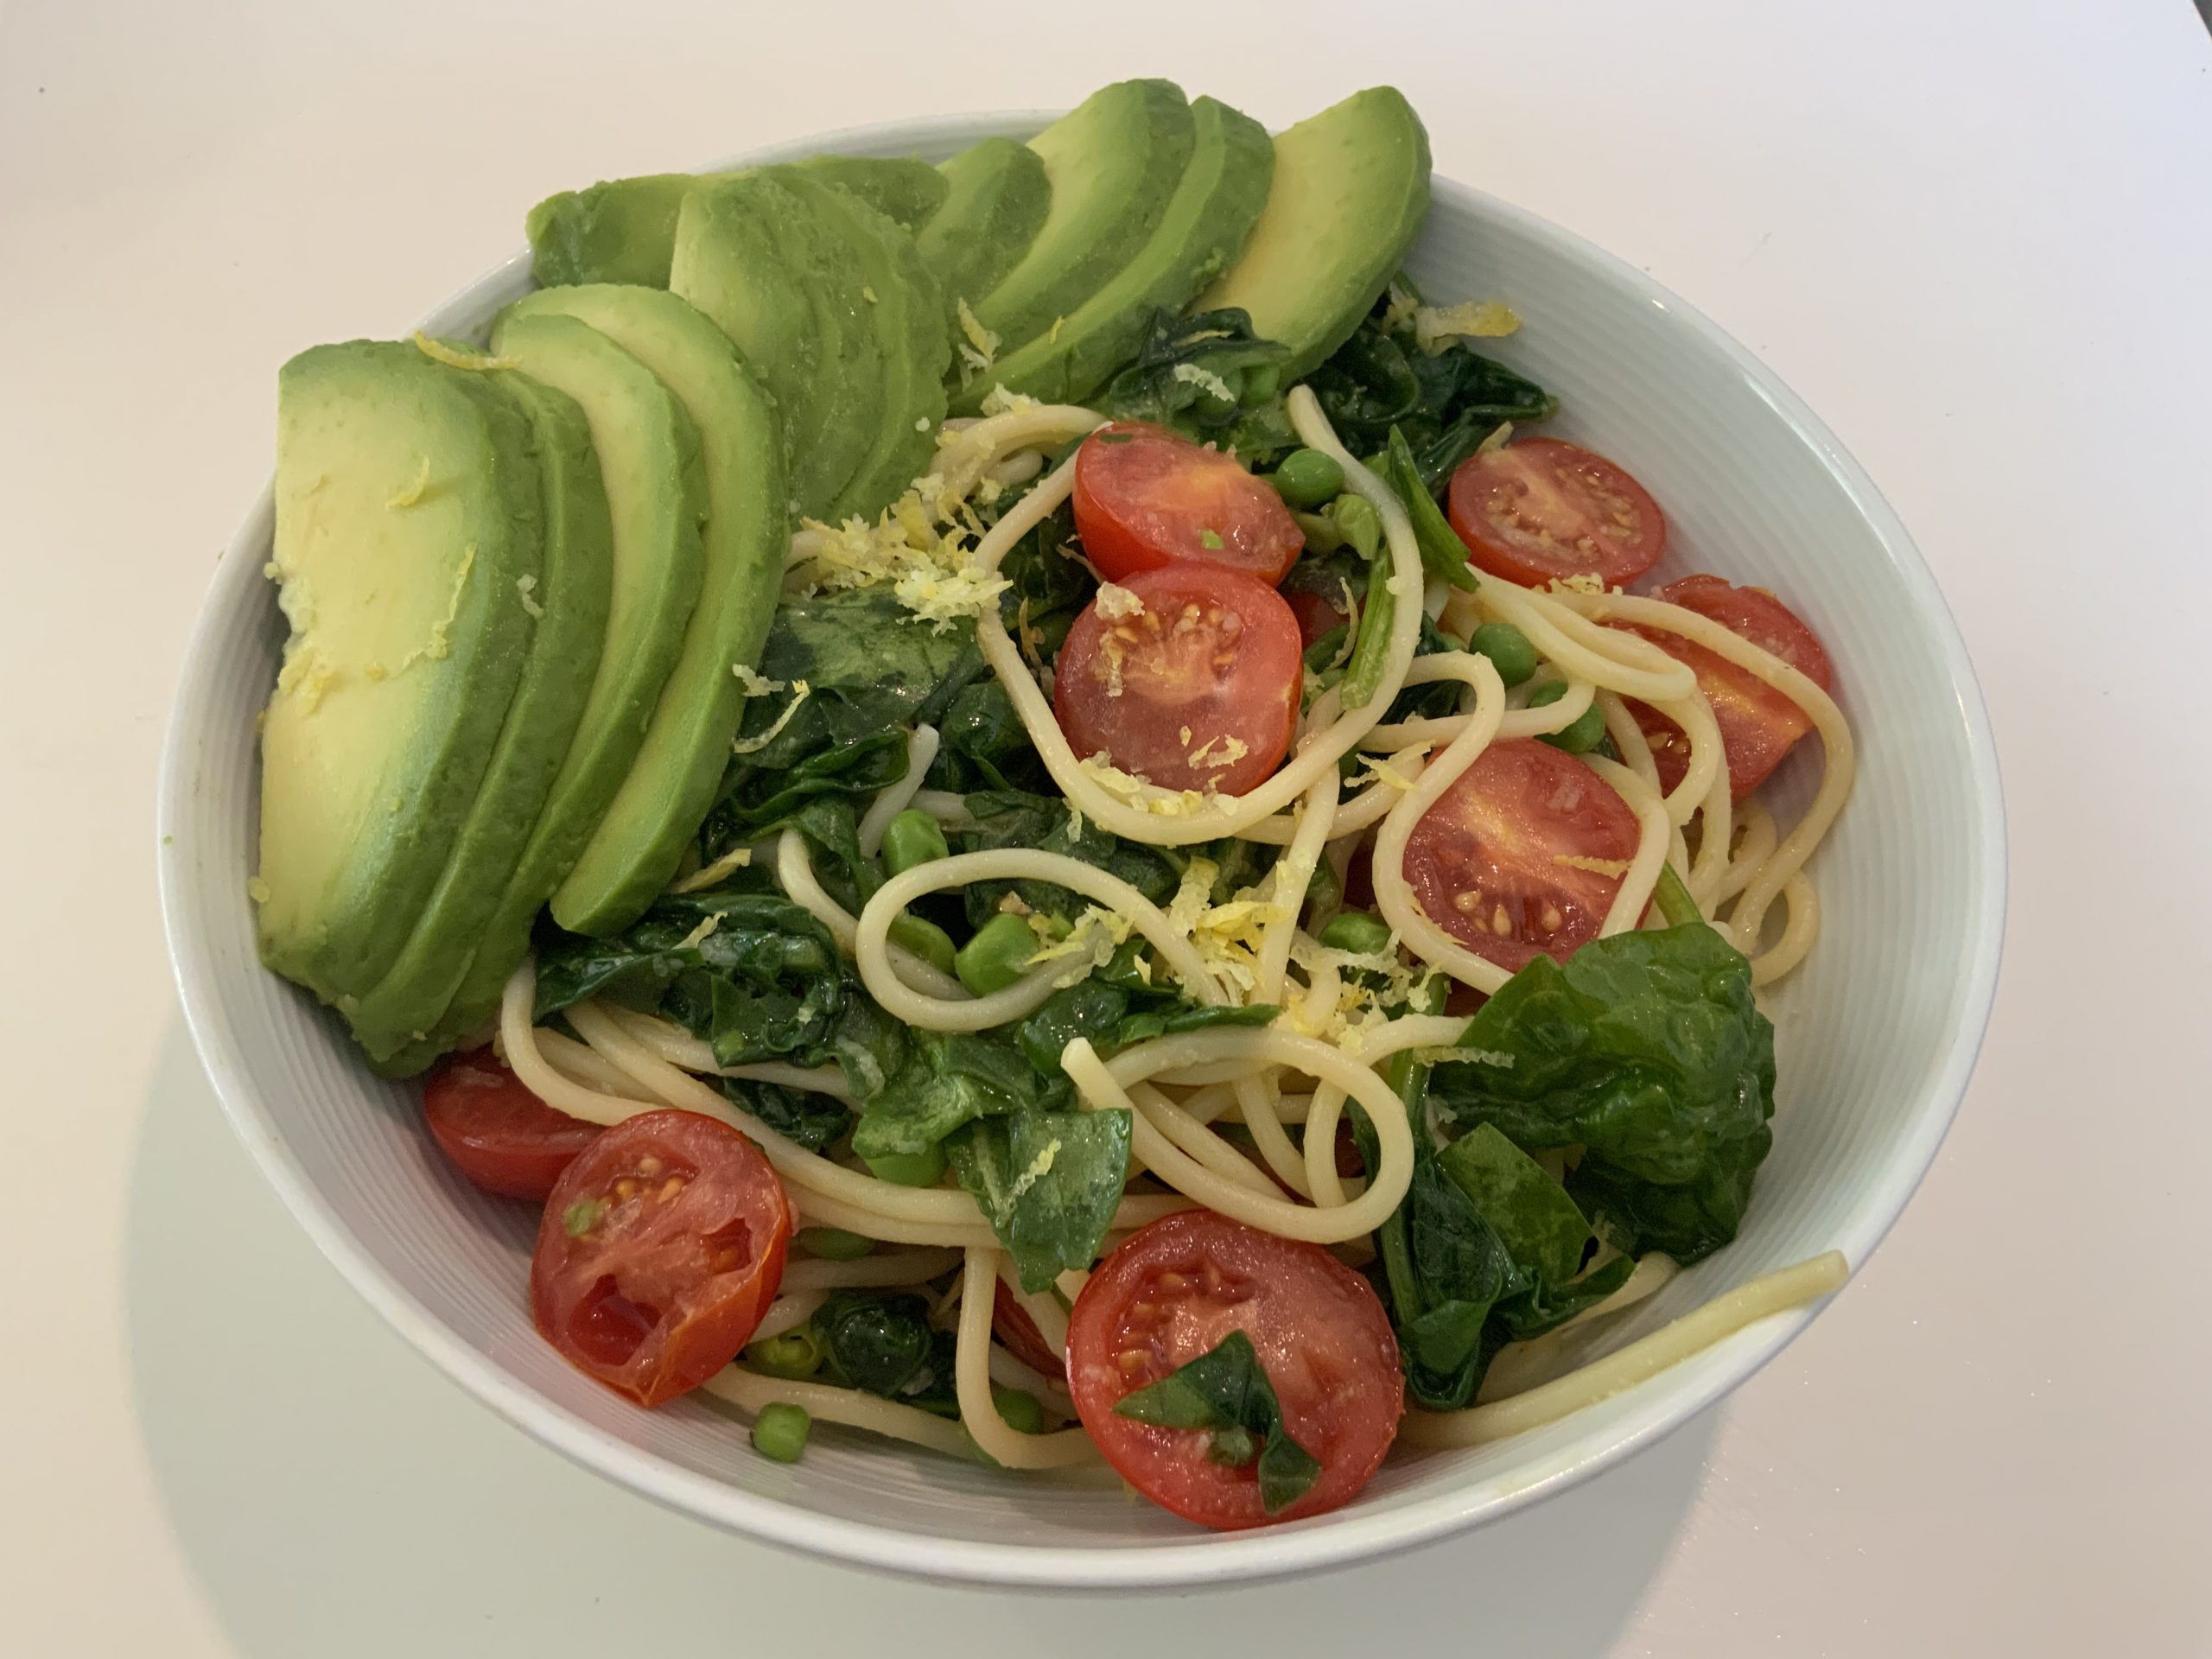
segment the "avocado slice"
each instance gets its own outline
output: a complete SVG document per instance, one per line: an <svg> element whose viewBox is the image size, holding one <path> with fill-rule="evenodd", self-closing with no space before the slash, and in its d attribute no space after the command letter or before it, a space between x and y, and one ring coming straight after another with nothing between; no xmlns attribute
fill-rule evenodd
<svg viewBox="0 0 2212 1659"><path fill-rule="evenodd" d="M914 232L918 253L940 282L950 313L962 299L972 302L995 288L1026 252L1048 213L1052 195L1042 158L1028 146L1001 137L982 140L939 165L949 188L944 205Z"/></svg>
<svg viewBox="0 0 2212 1659"><path fill-rule="evenodd" d="M1172 81L1137 79L1105 86L1029 142L1044 163L1052 192L1047 217L1022 257L995 286L971 308L981 325L998 336L1004 348L1017 347L1048 331L1118 272L1148 239L1184 174L1194 144L1194 122L1184 94ZM982 397L980 389L955 401L957 409L971 410Z"/></svg>
<svg viewBox="0 0 2212 1659"><path fill-rule="evenodd" d="M691 187L702 181L742 176L738 173L695 174L670 173L601 181L582 190L560 192L532 207L524 223L533 255L533 275L541 286L611 283L667 287L681 203ZM794 164L848 190L911 229L921 225L944 202L950 187L937 169L918 160L820 156Z"/></svg>
<svg viewBox="0 0 2212 1659"><path fill-rule="evenodd" d="M503 314L495 338L537 319L562 315L580 320L609 337L654 372L686 409L702 439L707 505L703 580L683 642L633 764L584 852L550 899L555 921L572 931L604 935L626 927L668 884L713 801L743 714L745 692L733 670L755 666L773 613L791 539L782 438L772 404L725 334L696 309L672 293L637 287L593 285L547 290L518 300Z"/></svg>
<svg viewBox="0 0 2212 1659"><path fill-rule="evenodd" d="M1135 357L1160 312L1179 313L1199 290L1235 261L1268 197L1274 145L1262 125L1211 98L1201 97L1191 105L1196 137L1190 162L1149 239L1130 262L1053 328L997 359L982 379L1046 402L1076 402L1096 390L1114 371Z"/></svg>
<svg viewBox="0 0 2212 1659"><path fill-rule="evenodd" d="M428 358L411 343L359 341L311 348L281 369L272 570L292 632L263 722L258 869L251 883L260 953L266 965L338 1005L374 987L400 955L443 869L484 776L529 656L534 630L518 585L543 573L543 490L529 420L513 397L496 384Z"/></svg>
<svg viewBox="0 0 2212 1659"><path fill-rule="evenodd" d="M543 486L543 549L541 574L518 579L513 601L535 621L530 652L482 780L436 885L391 969L347 1012L356 1039L375 1063L421 1042L446 1014L463 980L480 957L498 957L502 980L527 950L529 916L547 896L541 887L531 899L519 927L499 925L512 904L513 880L582 720L607 631L613 561L609 508L586 416L568 396L520 374L496 371L493 377L516 401L530 422Z"/></svg>
<svg viewBox="0 0 2212 1659"><path fill-rule="evenodd" d="M876 435L868 404L880 388L883 362L865 291L868 286L846 242L821 215L831 189L791 169L770 168L744 176L702 183L687 197L679 219L670 287L721 327L776 400L783 423L792 506L808 518L823 514L870 449Z"/></svg>
<svg viewBox="0 0 2212 1659"><path fill-rule="evenodd" d="M948 199L950 184L940 169L921 160L824 156L794 163L798 168L823 181L843 189L909 232L916 231L939 212Z"/></svg>
<svg viewBox="0 0 2212 1659"><path fill-rule="evenodd" d="M1396 88L1367 88L1283 132L1274 140L1275 164L1268 200L1238 260L1195 304L1198 310L1237 308L1249 313L1255 334L1287 346L1292 354L1282 372L1286 385L1309 373L1349 338L1401 264L1427 218L1431 162L1427 134L1414 110Z"/></svg>
<svg viewBox="0 0 2212 1659"><path fill-rule="evenodd" d="M874 435L870 449L823 516L832 523L855 517L870 523L925 471L935 452L935 434L945 417L947 401L944 381L953 353L943 291L906 229L845 192L831 189L818 207L823 219L843 232L867 280L864 290L882 366L879 390L850 416Z"/></svg>

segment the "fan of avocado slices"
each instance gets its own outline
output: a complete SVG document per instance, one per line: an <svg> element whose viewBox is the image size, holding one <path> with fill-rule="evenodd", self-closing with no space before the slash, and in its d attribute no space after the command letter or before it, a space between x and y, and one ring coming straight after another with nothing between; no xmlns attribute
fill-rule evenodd
<svg viewBox="0 0 2212 1659"><path fill-rule="evenodd" d="M620 937L735 822L761 834L760 800L832 803L809 830L841 842L836 812L904 770L876 721L932 717L950 734L944 761L977 787L1020 783L1019 744L971 651L911 616L902 625L931 644L907 651L887 588L825 607L784 592L791 537L804 523L874 524L929 467L945 420L1027 397L1249 435L1375 310L1425 220L1430 161L1422 124L1395 89L1369 88L1273 137L1248 115L1158 79L1109 85L1026 142L992 137L943 160L831 156L740 170L621 178L550 196L526 216L537 290L505 308L475 341L359 341L312 347L282 368L272 574L290 635L263 722L258 866L249 880L263 962L334 1008L379 1071L410 1076L483 1030L534 939ZM847 731L836 724L774 778L739 742L770 718L757 692L773 634L795 615L815 654L824 626L869 630L832 660L912 662L912 684ZM855 889L871 884L864 859L841 866ZM839 707L828 687L810 721Z"/></svg>

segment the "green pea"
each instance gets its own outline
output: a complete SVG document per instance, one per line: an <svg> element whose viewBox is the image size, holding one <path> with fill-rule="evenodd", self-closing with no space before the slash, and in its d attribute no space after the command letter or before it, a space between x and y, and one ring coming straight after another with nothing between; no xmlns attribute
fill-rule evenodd
<svg viewBox="0 0 2212 1659"><path fill-rule="evenodd" d="M1603 715L1594 703L1559 733L1543 735L1541 741L1570 753L1584 753L1594 749L1605 740L1606 734Z"/></svg>
<svg viewBox="0 0 2212 1659"><path fill-rule="evenodd" d="M1525 706L1531 709L1546 707L1556 702L1566 695L1567 686L1565 681L1554 679L1534 687L1526 700Z"/></svg>
<svg viewBox="0 0 2212 1659"><path fill-rule="evenodd" d="M795 1240L807 1253L821 1259L839 1262L849 1262L869 1255L875 1243L863 1235L841 1229L824 1226L810 1226L799 1229Z"/></svg>
<svg viewBox="0 0 2212 1659"><path fill-rule="evenodd" d="M803 1325L778 1336L749 1344L745 1351L746 1360L752 1368L773 1376L796 1381L813 1376L819 1368L823 1358L822 1348L809 1327Z"/></svg>
<svg viewBox="0 0 2212 1659"><path fill-rule="evenodd" d="M1248 404L1258 404L1266 402L1275 397L1281 387L1281 372L1279 365L1262 364L1248 367L1244 372L1243 399Z"/></svg>
<svg viewBox="0 0 2212 1659"><path fill-rule="evenodd" d="M1337 497L1331 511L1341 534L1363 557L1372 558L1382 542L1382 525L1377 510L1362 495L1345 493Z"/></svg>
<svg viewBox="0 0 2212 1659"><path fill-rule="evenodd" d="M1380 954L1389 947L1393 931L1384 921L1365 912L1346 911L1333 918L1319 933L1319 942L1325 947L1369 956Z"/></svg>
<svg viewBox="0 0 2212 1659"><path fill-rule="evenodd" d="M1336 498L1344 488L1344 474L1340 462L1323 451L1304 447L1287 454L1268 480L1287 505L1295 510L1310 511L1321 507Z"/></svg>
<svg viewBox="0 0 2212 1659"><path fill-rule="evenodd" d="M889 939L947 973L955 971L956 949L949 935L937 925L903 911L894 918L887 930Z"/></svg>
<svg viewBox="0 0 2212 1659"><path fill-rule="evenodd" d="M753 1447L760 1455L781 1463L796 1463L803 1455L810 1430L811 1416L804 1408L778 1401L764 1406L756 1417L751 1436Z"/></svg>
<svg viewBox="0 0 2212 1659"><path fill-rule="evenodd" d="M991 1391L995 1404L1001 1419L1019 1433L1033 1435L1044 1433L1043 1407L1034 1395L1027 1391L994 1385Z"/></svg>
<svg viewBox="0 0 2212 1659"><path fill-rule="evenodd" d="M1039 948L1037 937L1022 917L1003 912L993 917L957 954L953 968L962 983L975 995L982 996L1013 984L1024 976L1028 962Z"/></svg>
<svg viewBox="0 0 2212 1659"><path fill-rule="evenodd" d="M887 1182L906 1186L921 1187L937 1185L946 1169L946 1157L941 1144L933 1144L919 1154L891 1154L862 1160L874 1175Z"/></svg>
<svg viewBox="0 0 2212 1659"><path fill-rule="evenodd" d="M1334 867L1327 858L1322 858L1317 861L1308 885L1306 897L1306 904L1313 910L1325 914L1341 902L1343 895L1342 882Z"/></svg>
<svg viewBox="0 0 2212 1659"><path fill-rule="evenodd" d="M1536 673L1539 659L1535 647L1517 626L1506 622L1490 622L1477 627L1468 642L1471 650L1491 659L1504 684L1510 689L1525 683Z"/></svg>
<svg viewBox="0 0 2212 1659"><path fill-rule="evenodd" d="M949 857L950 848L942 830L933 817L920 809L909 808L897 814L885 828L881 850L887 868L893 876L924 864Z"/></svg>

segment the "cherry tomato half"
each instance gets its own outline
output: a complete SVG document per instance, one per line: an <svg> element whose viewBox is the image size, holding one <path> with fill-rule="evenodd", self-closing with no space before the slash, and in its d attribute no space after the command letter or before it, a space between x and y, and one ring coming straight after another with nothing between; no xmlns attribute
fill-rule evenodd
<svg viewBox="0 0 2212 1659"><path fill-rule="evenodd" d="M1729 771L1732 796L1740 800L1764 782L1798 740L1811 730L1811 721L1797 705L1771 685L1714 652L1662 629L1635 630L1691 666L1713 713ZM1788 663L1827 691L1833 690L1833 669L1825 650L1810 628L1765 589L1736 587L1713 575L1687 576L1658 590L1653 596L1704 615ZM1681 782L1689 762L1687 739L1675 721L1640 702L1630 707L1653 751L1662 788L1670 791Z"/></svg>
<svg viewBox="0 0 2212 1659"><path fill-rule="evenodd" d="M750 1338L781 1281L792 1215L781 1185L763 1154L745 1135L710 1117L672 1109L635 1116L607 1130L564 1173L548 1200L532 1262L530 1295L536 1327L577 1368L644 1406L657 1406L698 1385L730 1363Z"/></svg>
<svg viewBox="0 0 2212 1659"><path fill-rule="evenodd" d="M993 1326L997 1339L1014 1357L1049 1378L1064 1381L1065 1375L1065 1357L1052 1350L1033 1319L1003 1281L998 1282L995 1294Z"/></svg>
<svg viewBox="0 0 2212 1659"><path fill-rule="evenodd" d="M424 1106L427 1127L441 1148L474 1185L498 1194L543 1202L569 1163L603 1132L601 1127L570 1116L548 1105L527 1088L505 1064L486 1049L451 1057L424 1082Z"/></svg>
<svg viewBox="0 0 2212 1659"><path fill-rule="evenodd" d="M1579 946L1597 936L1641 839L1638 820L1618 793L1576 759L1532 738L1493 742L1420 819L1408 838L1402 870L1425 914L1477 955L1515 972L1541 953L1563 961Z"/></svg>
<svg viewBox="0 0 2212 1659"><path fill-rule="evenodd" d="M1368 1282L1319 1246L1263 1232L1205 1210L1172 1214L1135 1232L1092 1273L1071 1315L1068 1368L1071 1392L1082 1423L1115 1471L1147 1497L1184 1518L1219 1529L1238 1529L1318 1514L1342 1506L1370 1480L1393 1441L1403 1408L1403 1387L1396 1343L1387 1315ZM1209 1461L1206 1431L1152 1427L1115 1414L1116 1402L1212 1350L1237 1329L1249 1338L1279 1402L1285 1428L1322 1466L1312 1489L1273 1517L1263 1511L1255 1470Z"/></svg>
<svg viewBox="0 0 2212 1659"><path fill-rule="evenodd" d="M1303 534L1280 496L1226 453L1204 447L1157 426L1116 422L1094 431L1078 451L1072 498L1077 531L1087 556L1101 572L1114 580L1185 559L1234 569L1273 586L1291 568L1303 544Z"/></svg>
<svg viewBox="0 0 2212 1659"><path fill-rule="evenodd" d="M1287 602L1273 589L1230 569L1192 561L1140 572L1100 594L1115 613L1109 617L1096 599L1077 617L1057 661L1053 706L1063 730L1079 757L1104 753L1115 765L1166 788L1215 789L1230 795L1246 793L1272 774L1286 753L1294 728L1302 668L1299 627Z"/></svg>
<svg viewBox="0 0 2212 1659"><path fill-rule="evenodd" d="M1577 575L1594 575L1611 587L1626 584L1653 567L1665 550L1666 524L1658 505L1630 474L1603 456L1557 439L1530 437L1470 458L1457 467L1449 487L1449 518L1477 569L1530 587Z"/></svg>

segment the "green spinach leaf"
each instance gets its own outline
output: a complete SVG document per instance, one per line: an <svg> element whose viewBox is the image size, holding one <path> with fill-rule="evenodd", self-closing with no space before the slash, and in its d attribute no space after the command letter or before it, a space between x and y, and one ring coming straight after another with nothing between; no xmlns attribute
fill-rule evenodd
<svg viewBox="0 0 2212 1659"><path fill-rule="evenodd" d="M1069 806L1060 798L1013 791L976 791L964 798L973 826L950 834L956 852L1030 847L1064 854L1122 878L1156 903L1165 903L1177 890L1182 865L1163 850L1122 840L1087 822L1078 827ZM971 926L981 927L996 912L1006 893L1015 892L1032 910L1072 920L1089 903L1057 884L1026 881L973 881L965 889L966 912Z"/></svg>
<svg viewBox="0 0 2212 1659"><path fill-rule="evenodd" d="M1618 935L1586 944L1563 965L1542 957L1522 970L1473 1017L1461 1042L1470 1058L1437 1066L1431 1086L1440 1116L1463 1129L1489 1123L1521 1148L1585 1147L1567 1191L1627 1254L1661 1249L1688 1263L1733 1238L1758 1166L1769 1151L1775 1077L1772 1027L1753 1002L1748 962L1707 926L1694 925Z"/></svg>
<svg viewBox="0 0 2212 1659"><path fill-rule="evenodd" d="M1211 1432L1205 1453L1210 1460L1237 1468L1255 1465L1264 1512L1276 1515L1305 1495L1321 1471L1318 1459L1291 1437L1284 1424L1277 1395L1248 1335L1239 1330L1231 1332L1216 1347L1156 1382L1122 1397L1113 1408L1116 1414L1154 1427Z"/></svg>
<svg viewBox="0 0 2212 1659"><path fill-rule="evenodd" d="M1011 1039L1001 1033L941 1033L915 1030L910 1036L906 1060L868 1104L854 1132L854 1148L864 1157L920 1154L975 1119L1063 1105L1072 1090L1064 1076L1041 1076Z"/></svg>
<svg viewBox="0 0 2212 1659"><path fill-rule="evenodd" d="M734 1104L808 1150L820 1152L841 1136L854 1122L851 1110L836 1096L814 1092L794 1090L760 1082L726 1077L718 1079L722 1094Z"/></svg>
<svg viewBox="0 0 2212 1659"><path fill-rule="evenodd" d="M842 1291L834 1293L814 1314L810 1325L823 1355L823 1371L828 1381L952 1418L958 1416L955 1371L956 1339L951 1332L936 1330L929 1322L930 1301L912 1292Z"/></svg>
<svg viewBox="0 0 2212 1659"><path fill-rule="evenodd" d="M1298 442L1284 406L1280 371L1290 354L1286 346L1257 337L1247 312L1226 308L1180 316L1161 310L1134 361L1108 385L1098 406L1116 419L1147 421L1235 451L1248 465L1294 446Z"/></svg>
<svg viewBox="0 0 2212 1659"><path fill-rule="evenodd" d="M963 1187L972 1196L1013 1258L1025 1289L1042 1292L1064 1270L1089 1268L1096 1258L1127 1181L1131 1128L1128 1111L1065 1111L1030 1109L975 1122L947 1143L951 1166Z"/></svg>

